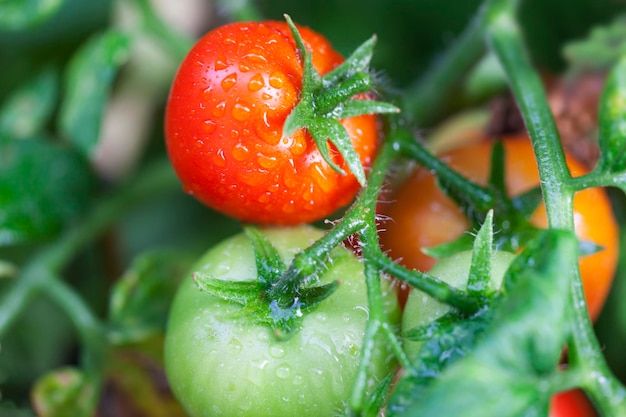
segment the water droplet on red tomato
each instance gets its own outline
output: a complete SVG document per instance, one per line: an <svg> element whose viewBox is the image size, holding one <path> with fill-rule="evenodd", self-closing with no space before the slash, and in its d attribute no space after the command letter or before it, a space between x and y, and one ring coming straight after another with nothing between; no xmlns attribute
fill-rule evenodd
<svg viewBox="0 0 626 417"><path fill-rule="evenodd" d="M213 111L213 115L217 117L220 117L224 115L226 103L224 100L216 105Z"/></svg>
<svg viewBox="0 0 626 417"><path fill-rule="evenodd" d="M317 184L326 192L330 191L332 187L331 181L326 174L323 169L320 163L316 163L312 164L311 168L311 176L315 182Z"/></svg>
<svg viewBox="0 0 626 417"><path fill-rule="evenodd" d="M296 132L293 136L290 144L289 149L292 155L297 156L301 155L305 152L307 147L306 140L304 137L302 132Z"/></svg>
<svg viewBox="0 0 626 417"><path fill-rule="evenodd" d="M226 58L222 55L220 55L216 60L214 64L215 71L216 70L223 70L227 68L228 66L228 64Z"/></svg>
<svg viewBox="0 0 626 417"><path fill-rule="evenodd" d="M264 87L265 83L263 78L261 74L257 74L250 78L250 79L248 83L248 90L251 92L255 92L259 90Z"/></svg>
<svg viewBox="0 0 626 417"><path fill-rule="evenodd" d="M212 155L212 161L216 166L221 167L225 166L226 164L226 160L223 149L218 149L216 153Z"/></svg>
<svg viewBox="0 0 626 417"><path fill-rule="evenodd" d="M272 155L272 156L265 155L261 153L257 153L257 161L261 167L268 169L270 169L275 168L278 164L278 159L277 157Z"/></svg>
<svg viewBox="0 0 626 417"><path fill-rule="evenodd" d="M203 126L205 131L210 134L211 133L212 133L216 130L217 126L217 125L214 121L210 120L205 120Z"/></svg>
<svg viewBox="0 0 626 417"><path fill-rule="evenodd" d="M234 106L231 114L235 120L242 121L246 120L249 118L251 111L250 107L243 103L239 102L234 104Z"/></svg>
<svg viewBox="0 0 626 417"><path fill-rule="evenodd" d="M237 75L236 73L232 73L225 77L221 82L221 86L224 91L225 92L229 91L237 82Z"/></svg>
<svg viewBox="0 0 626 417"><path fill-rule="evenodd" d="M280 89L284 86L285 80L285 76L282 72L276 71L271 74L269 80L269 84L273 87L279 89Z"/></svg>
<svg viewBox="0 0 626 417"><path fill-rule="evenodd" d="M268 64L268 60L264 56L256 52L252 52L245 55L241 58L240 64L240 70L243 65L248 70L251 68L257 69L256 70L265 68Z"/></svg>
<svg viewBox="0 0 626 417"><path fill-rule="evenodd" d="M249 149L244 145L240 143L233 147L232 154L234 159L238 161L244 161L248 158L249 154Z"/></svg>

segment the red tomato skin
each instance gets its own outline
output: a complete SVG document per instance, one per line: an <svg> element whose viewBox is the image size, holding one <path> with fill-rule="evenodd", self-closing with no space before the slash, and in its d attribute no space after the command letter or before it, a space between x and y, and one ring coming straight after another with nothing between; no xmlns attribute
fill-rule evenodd
<svg viewBox="0 0 626 417"><path fill-rule="evenodd" d="M282 128L285 120L300 99L303 72L302 61L287 25L282 22L269 21L258 23L232 23L211 31L199 40L182 63L172 85L165 116L166 145L171 162L186 191L205 204L240 221L264 224L293 225L322 219L348 204L359 190L359 185L336 150L331 147L334 161L349 174L342 175L331 168L323 159L310 135L302 128L290 136L283 135ZM365 168L369 167L379 145L379 129L376 116L368 115L341 120ZM312 61L316 70L323 75L345 61L324 37L307 28L298 27L307 48L312 51Z"/></svg>
<svg viewBox="0 0 626 417"><path fill-rule="evenodd" d="M585 395L581 390L575 389L554 395L551 400L549 417L597 417L597 413L592 405Z"/></svg>
<svg viewBox="0 0 626 417"><path fill-rule="evenodd" d="M381 247L407 267L427 272L437 260L422 252L423 248L439 245L457 238L467 231L470 225L460 208L439 189L433 176L428 170L418 169L390 196L391 203L380 205L383 214L390 218L380 230ZM598 317L610 289L617 264L619 243L618 228L608 197L602 189L594 188L578 192L574 199L574 217L576 234L580 239L593 242L603 248L600 252L581 257L579 264L590 316L594 320ZM505 182L510 196L518 195L538 185L539 176L531 144L527 136L506 137L503 141L506 153L505 168ZM492 142L487 139L468 146L457 148L440 155L444 161L467 177L479 183L486 183L489 171ZM542 203L529 220L538 227L547 227L545 207ZM589 171L570 155L566 155L568 165L573 176L580 176ZM407 296L401 291L401 302Z"/></svg>

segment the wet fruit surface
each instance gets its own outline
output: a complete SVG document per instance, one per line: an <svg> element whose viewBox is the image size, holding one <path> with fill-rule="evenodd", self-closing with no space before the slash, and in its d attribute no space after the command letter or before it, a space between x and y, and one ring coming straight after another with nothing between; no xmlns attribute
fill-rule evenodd
<svg viewBox="0 0 626 417"><path fill-rule="evenodd" d="M302 62L286 24L279 22L239 23L224 26L208 34L197 43L182 64L172 87L166 115L166 140L170 159L187 192L213 208L244 221L267 224L295 224L317 220L332 213L352 200L359 187L354 176L338 174L324 161L310 135L302 129L289 136L283 135L283 122L298 102L302 84ZM369 165L377 148L378 136L377 122L374 116L360 116L342 121L364 165ZM344 60L323 37L306 28L299 28L308 50L312 51L313 65L322 75L334 68ZM338 153L334 152L334 162L349 172Z"/></svg>
<svg viewBox="0 0 626 417"><path fill-rule="evenodd" d="M170 315L165 345L165 362L168 378L177 397L191 416L326 417L345 414L345 403L356 377L369 311L362 263L348 250L339 248L331 253L329 267L319 279L323 283L341 280L339 288L312 311L306 312L300 326L288 339L276 339L271 328L250 322L239 304L222 300L198 289L190 277L183 282L177 293ZM244 234L240 234L224 241L206 253L192 270L224 280L247 281L256 279L256 267L251 244ZM286 263L300 250L322 237L323 232L308 226L268 229L263 232L276 248ZM367 383L369 393L388 374L395 370L396 362L386 339L380 334L369 362L371 379ZM399 312L394 292L388 286L384 292L383 301L391 323L399 323Z"/></svg>

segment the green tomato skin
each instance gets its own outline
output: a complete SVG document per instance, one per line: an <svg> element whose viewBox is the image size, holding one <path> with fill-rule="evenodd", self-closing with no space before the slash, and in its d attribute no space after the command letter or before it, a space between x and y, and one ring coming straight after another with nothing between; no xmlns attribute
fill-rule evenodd
<svg viewBox="0 0 626 417"><path fill-rule="evenodd" d="M165 367L173 392L190 416L319 417L343 415L357 373L364 332L369 313L362 264L352 253L342 248L333 251L328 271L321 277L321 283L341 279L339 288L304 318L302 328L286 340L277 341L271 329L246 322L245 316L235 315L242 309L239 305L224 301L199 290L191 279L186 279L178 291L171 310L165 342ZM246 236L241 234L228 239L206 253L193 269L222 279L235 280L257 279L252 248ZM268 229L263 231L287 263L301 250L322 236L323 232L308 226L285 229ZM370 390L385 376L397 368L394 356L381 336L377 342L372 359ZM399 312L394 291L386 287L385 303L391 319L399 325Z"/></svg>
<svg viewBox="0 0 626 417"><path fill-rule="evenodd" d="M402 322L402 332L407 331L416 327L425 325L451 311L450 306L435 299L418 289L411 289L405 307ZM466 289L472 257L472 251L464 251L438 261L428 273L433 276L459 289ZM499 288L503 280L505 273L515 256L511 253L503 251L494 251L492 256L491 289L495 290ZM410 358L414 358L425 342L405 340L403 346L405 351Z"/></svg>

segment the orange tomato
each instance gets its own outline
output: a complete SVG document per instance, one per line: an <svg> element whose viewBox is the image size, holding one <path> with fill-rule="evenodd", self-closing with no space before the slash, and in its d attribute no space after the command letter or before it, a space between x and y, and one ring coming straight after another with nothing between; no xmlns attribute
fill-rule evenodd
<svg viewBox="0 0 626 417"><path fill-rule="evenodd" d="M428 272L437 260L424 254L422 249L454 240L467 231L470 226L469 221L459 207L438 188L433 173L419 167L399 188L393 195L390 202L380 204L380 211L391 219L381 227L380 236L382 248L406 267ZM580 240L593 242L601 247L600 251L580 258L580 269L590 316L594 320L601 310L611 285L618 257L618 227L607 195L603 189L586 189L576 194L574 200L575 231ZM505 183L510 196L518 195L538 185L539 175L531 143L526 136L505 138L503 142L505 153ZM449 151L441 155L442 160L461 173L477 183L485 184L489 176L492 141L484 140L476 143ZM530 220L536 226L547 227L545 207L542 203L533 214ZM567 154L567 162L573 176L578 176L587 172L586 168Z"/></svg>

